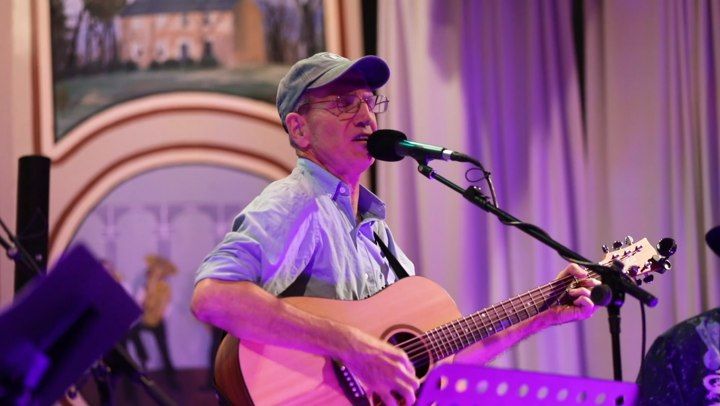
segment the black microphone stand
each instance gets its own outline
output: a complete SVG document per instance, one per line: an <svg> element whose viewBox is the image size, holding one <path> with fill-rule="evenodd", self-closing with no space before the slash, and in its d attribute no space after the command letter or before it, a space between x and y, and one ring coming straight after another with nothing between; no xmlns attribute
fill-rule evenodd
<svg viewBox="0 0 720 406"><path fill-rule="evenodd" d="M648 292L640 288L628 277L622 271L622 263L615 263L610 267L592 262L552 238L543 230L535 225L523 222L492 204L477 186L471 186L465 189L440 175L428 165L426 160L418 159L418 171L429 179L434 179L460 194L467 200L483 210L496 216L503 224L516 227L558 252L561 257L572 262L583 266L600 275L605 288L611 292L610 299L607 300L608 308L608 318L612 340L612 346L614 373L614 380L622 382L622 370L620 353L620 308L624 301L625 293L629 294L645 305L653 307L658 303L658 299ZM473 158L472 163L479 165Z"/></svg>

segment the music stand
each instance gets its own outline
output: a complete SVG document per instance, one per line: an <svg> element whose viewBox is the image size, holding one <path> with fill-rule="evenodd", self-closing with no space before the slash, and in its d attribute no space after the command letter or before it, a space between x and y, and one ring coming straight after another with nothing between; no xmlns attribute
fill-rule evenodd
<svg viewBox="0 0 720 406"><path fill-rule="evenodd" d="M416 405L420 406L437 405L467 405L490 404L513 405L552 405L561 404L584 405L635 405L637 400L638 389L637 384L542 373L482 367L459 364L444 364L435 368L429 375L424 384Z"/></svg>
<svg viewBox="0 0 720 406"><path fill-rule="evenodd" d="M36 278L22 290L11 306L0 314L0 403L35 405L52 404L96 361L124 336L131 325L141 315L141 310L135 302L83 245L78 245L65 255L47 275Z"/></svg>

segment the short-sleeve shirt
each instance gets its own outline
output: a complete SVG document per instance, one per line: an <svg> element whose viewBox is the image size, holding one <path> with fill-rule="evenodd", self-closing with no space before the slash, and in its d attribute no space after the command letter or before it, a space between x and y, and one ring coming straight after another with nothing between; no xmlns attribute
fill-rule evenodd
<svg viewBox="0 0 720 406"><path fill-rule="evenodd" d="M322 167L307 159L299 158L296 167L288 177L272 183L235 218L232 229L223 240L204 260L197 272L195 282L208 278L230 281L249 281L255 283L273 295L279 296L303 275L302 295L347 300L354 300L369 297L398 279L375 240L376 232L409 275L414 275L414 266L398 246L385 222L385 204L366 188L360 186L358 207L359 223L351 208L350 187Z"/></svg>

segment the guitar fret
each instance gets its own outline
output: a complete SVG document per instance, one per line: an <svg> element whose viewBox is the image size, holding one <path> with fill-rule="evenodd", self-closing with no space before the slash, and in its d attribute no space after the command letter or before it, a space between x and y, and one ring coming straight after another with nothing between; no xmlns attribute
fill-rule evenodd
<svg viewBox="0 0 720 406"><path fill-rule="evenodd" d="M501 325L502 323L503 330L511 325L512 323L508 315L507 309L505 307L504 302L500 302L499 304L501 309L502 309L504 317L500 320ZM503 322L503 320L507 320L507 322Z"/></svg>
<svg viewBox="0 0 720 406"><path fill-rule="evenodd" d="M518 323L522 320L524 320L520 314L520 313L515 305L515 298L513 298L507 301L510 302L510 306L513 310L513 315L517 321L514 323Z"/></svg>
<svg viewBox="0 0 720 406"><path fill-rule="evenodd" d="M527 306L523 298L526 295L524 294L517 296L517 299L522 310L525 314L525 316L523 320L530 318L531 316L527 308ZM518 311L518 315L520 314Z"/></svg>
<svg viewBox="0 0 720 406"><path fill-rule="evenodd" d="M539 314L540 312L540 308L538 307L533 295L534 294L530 294L530 298L531 302L535 309L535 314Z"/></svg>
<svg viewBox="0 0 720 406"><path fill-rule="evenodd" d="M450 344L451 348L451 353L454 353L458 348L456 342L456 333L454 327L454 321L447 325L447 329L446 330L448 334L448 343Z"/></svg>
<svg viewBox="0 0 720 406"><path fill-rule="evenodd" d="M516 323L520 322L522 320L518 311L516 308L515 304L513 299L509 299L511 300L508 300L513 311L513 315L514 315L516 319Z"/></svg>
<svg viewBox="0 0 720 406"><path fill-rule="evenodd" d="M494 311L496 318L497 319L491 323L493 324L491 324L495 331L496 332L502 331L504 328L502 324L502 320L497 310L496 305L494 305L490 308ZM497 322L498 324L495 323Z"/></svg>
<svg viewBox="0 0 720 406"><path fill-rule="evenodd" d="M466 346L468 346L474 343L475 342L474 335L474 330L467 319L463 319L463 321L465 329L465 334Z"/></svg>
<svg viewBox="0 0 720 406"><path fill-rule="evenodd" d="M476 342L482 339L482 335L479 327L476 320L475 321L476 314L473 314L468 318L472 321L473 325L473 333L472 338L473 336L473 342ZM476 337L476 333L481 337Z"/></svg>
<svg viewBox="0 0 720 406"><path fill-rule="evenodd" d="M487 311L482 314L483 318L483 327L485 327L485 333L487 337L489 337L494 334L494 331L492 323L492 318L488 315Z"/></svg>
<svg viewBox="0 0 720 406"><path fill-rule="evenodd" d="M433 334L434 329L431 329L425 333L425 336L435 354L433 359L440 359L441 355L442 355L437 342Z"/></svg>
<svg viewBox="0 0 720 406"><path fill-rule="evenodd" d="M438 331L442 334L442 338L445 344L447 344L448 351L447 352L448 355L453 353L453 349L452 336L449 332L449 329L447 325Z"/></svg>
<svg viewBox="0 0 720 406"><path fill-rule="evenodd" d="M491 334L488 330L488 326L487 321L488 323L488 318L487 314L484 310L481 314L479 314L480 318L480 322L483 330L483 338L488 338Z"/></svg>
<svg viewBox="0 0 720 406"><path fill-rule="evenodd" d="M445 349L445 343L441 334L439 328L437 328L432 330L435 335L437 337L437 342L441 345L440 350L441 348L441 357L439 358L445 358L448 354Z"/></svg>
<svg viewBox="0 0 720 406"><path fill-rule="evenodd" d="M457 320L456 320L451 323L451 327L453 342L455 346L455 351L459 351L462 347L461 335L457 325Z"/></svg>
<svg viewBox="0 0 720 406"><path fill-rule="evenodd" d="M439 334L443 343L443 347L445 350L445 356L448 356L453 353L453 349L452 344L447 333L447 328L446 326L438 330L438 334Z"/></svg>
<svg viewBox="0 0 720 406"><path fill-rule="evenodd" d="M454 352L454 348L452 340L452 335L449 331L449 325L444 325L439 331L442 335L443 340L446 345L447 345L447 349L448 349L446 354L451 354Z"/></svg>
<svg viewBox="0 0 720 406"><path fill-rule="evenodd" d="M541 287L536 290L541 294L542 298L542 304L541 309L545 310L547 303L547 299L543 291L543 288Z"/></svg>
<svg viewBox="0 0 720 406"><path fill-rule="evenodd" d="M548 304L548 307L555 305L560 303L560 299L565 291L565 289L561 286L556 286L560 284L554 282L549 284L551 287L551 303ZM569 286L569 282L566 286L566 287ZM558 290L558 287L562 288Z"/></svg>
<svg viewBox="0 0 720 406"><path fill-rule="evenodd" d="M503 329L503 330L507 328L513 324L511 317L508 313L508 312L505 306L505 302L500 302L499 304L501 308L503 311L504 316L500 322L501 322Z"/></svg>
<svg viewBox="0 0 720 406"><path fill-rule="evenodd" d="M538 313L537 308L531 295L530 292L526 292L526 293L522 295L523 307L525 310L528 317L529 318L533 316ZM534 308L535 312L536 313L531 313L532 308Z"/></svg>
<svg viewBox="0 0 720 406"><path fill-rule="evenodd" d="M453 337L456 348L456 352L464 348L464 346L462 342L462 330L459 326L459 322L460 321L456 320L452 322L452 325Z"/></svg>
<svg viewBox="0 0 720 406"><path fill-rule="evenodd" d="M436 344L437 344L432 336L432 330L430 330L423 335L423 341L427 343L430 350L431 357L434 361L440 359L440 353L438 349Z"/></svg>

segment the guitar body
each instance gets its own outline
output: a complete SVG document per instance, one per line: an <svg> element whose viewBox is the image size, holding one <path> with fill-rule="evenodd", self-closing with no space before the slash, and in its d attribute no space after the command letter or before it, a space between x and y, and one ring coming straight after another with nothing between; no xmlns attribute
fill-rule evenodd
<svg viewBox="0 0 720 406"><path fill-rule="evenodd" d="M237 339L227 336L219 349L216 361L216 383L223 396L234 404L281 405L320 404L338 405L350 403L336 376L332 359L286 348L243 340L237 347ZM433 328L456 319L461 315L455 303L445 290L430 280L416 276L400 280L372 297L358 301L343 301L305 297L291 297L283 300L309 313L356 327L372 335L386 340L397 333L409 333L416 337Z"/></svg>

